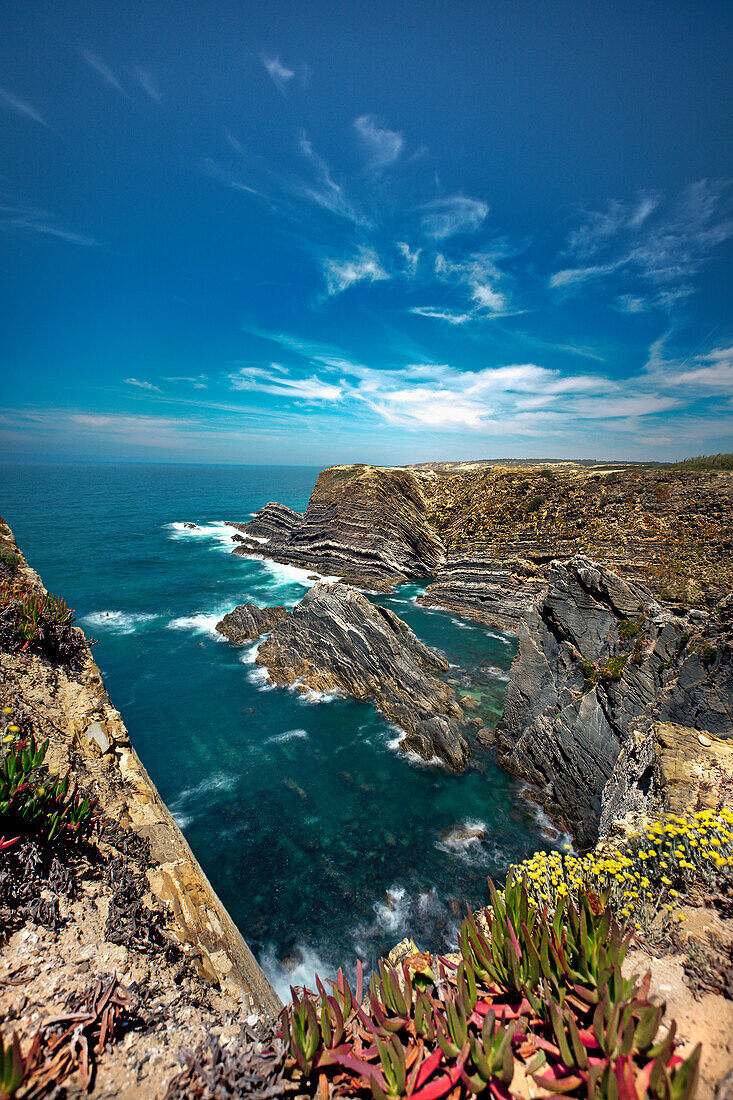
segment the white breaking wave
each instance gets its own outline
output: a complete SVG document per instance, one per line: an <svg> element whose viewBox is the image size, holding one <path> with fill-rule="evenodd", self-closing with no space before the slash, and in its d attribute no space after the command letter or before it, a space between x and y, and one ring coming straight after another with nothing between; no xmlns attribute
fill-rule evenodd
<svg viewBox="0 0 733 1100"><path fill-rule="evenodd" d="M487 630L486 632L488 636L503 643L508 646L516 643L516 635L512 634L501 634L491 630Z"/></svg>
<svg viewBox="0 0 733 1100"><path fill-rule="evenodd" d="M240 662L244 664L255 664L260 644L261 644L260 639L257 639L253 644L245 647L242 650L239 657Z"/></svg>
<svg viewBox="0 0 733 1100"><path fill-rule="evenodd" d="M255 686L257 690L263 691L274 690L277 685L269 682L269 674L267 669L263 666L254 664L247 674L247 679Z"/></svg>
<svg viewBox="0 0 733 1100"><path fill-rule="evenodd" d="M289 742L298 739L308 739L308 732L304 729L293 729L277 735L274 735L266 739L266 743L280 744Z"/></svg>
<svg viewBox="0 0 733 1100"><path fill-rule="evenodd" d="M96 630L103 630L118 634L130 634L158 618L157 614L126 612L115 610L103 610L94 612L82 617L81 622Z"/></svg>
<svg viewBox="0 0 733 1100"><path fill-rule="evenodd" d="M316 705L324 703L329 703L344 697L343 693L337 688L332 689L328 691L320 691L305 684L300 680L296 680L292 685L289 685L289 690L294 691L302 702Z"/></svg>
<svg viewBox="0 0 733 1100"><path fill-rule="evenodd" d="M478 819L471 819L460 823L443 832L435 844L436 849L449 855L457 857L470 866L479 866L493 862L500 865L506 858L495 843L487 844L490 830L486 822Z"/></svg>
<svg viewBox="0 0 733 1100"><path fill-rule="evenodd" d="M381 928L390 933L395 935L406 927L406 923L410 908L410 898L405 888L398 884L388 890L384 901L377 902L373 905L377 921Z"/></svg>
<svg viewBox="0 0 733 1100"><path fill-rule="evenodd" d="M176 522L163 525L169 533L168 537L175 540L212 541L216 544L215 548L229 552L234 549L233 536L238 535L237 529L222 521L218 521L213 523L191 527L182 522Z"/></svg>
<svg viewBox="0 0 733 1100"><path fill-rule="evenodd" d="M220 792L225 792L233 790L237 781L237 777L226 773L218 772L206 778L194 787L184 789L170 801L169 806L171 814L178 825L182 830L188 827L194 819L193 804L204 796Z"/></svg>
<svg viewBox="0 0 733 1100"><path fill-rule="evenodd" d="M447 769L447 764L435 755L430 760L426 760L413 750L402 748L401 744L406 735L404 730L390 723L389 728L395 735L389 737L386 741L386 746L389 750L398 754L412 765L423 768L440 768Z"/></svg>
<svg viewBox="0 0 733 1100"><path fill-rule="evenodd" d="M297 987L308 987L311 991L316 992L315 974L326 984L327 979L335 977L335 968L324 961L317 951L305 944L297 944L291 956L284 960L277 958L274 948L268 946L261 954L259 962L267 977L284 1004L289 1004L291 1000L290 986Z"/></svg>
<svg viewBox="0 0 733 1100"><path fill-rule="evenodd" d="M179 617L168 622L165 628L173 630L189 631L198 634L205 634L219 641L226 641L224 637L215 630L216 625L223 617L227 609L223 609L213 613L202 612L194 615Z"/></svg>

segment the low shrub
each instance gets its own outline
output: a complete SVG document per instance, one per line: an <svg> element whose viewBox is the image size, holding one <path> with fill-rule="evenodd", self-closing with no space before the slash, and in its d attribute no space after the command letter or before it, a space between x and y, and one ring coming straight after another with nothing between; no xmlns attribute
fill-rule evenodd
<svg viewBox="0 0 733 1100"><path fill-rule="evenodd" d="M605 683L615 683L620 681L628 658L628 654L622 654L608 659L603 665L600 670L600 679Z"/></svg>
<svg viewBox="0 0 733 1100"><path fill-rule="evenodd" d="M514 869L514 874L525 878L533 904L539 907L553 903L556 898L576 899L588 890L604 898L618 919L646 932L681 919L680 905L693 886L702 886L712 892L723 894L733 879L733 812L724 807L718 812L704 810L689 816L666 815L641 834L622 843L581 856L541 852Z"/></svg>
<svg viewBox="0 0 733 1100"><path fill-rule="evenodd" d="M83 637L72 629L74 614L63 599L41 590L36 589L24 582L6 580L0 582L0 641L11 648L19 648L21 652L31 650L42 653L51 660L73 664L84 649Z"/></svg>

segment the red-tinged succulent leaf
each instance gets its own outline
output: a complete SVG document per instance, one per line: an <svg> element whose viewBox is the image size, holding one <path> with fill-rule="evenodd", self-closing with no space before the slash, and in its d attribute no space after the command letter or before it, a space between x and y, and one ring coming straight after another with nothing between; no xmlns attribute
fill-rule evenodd
<svg viewBox="0 0 733 1100"><path fill-rule="evenodd" d="M489 1089L493 1096L498 1100L513 1100L512 1094L507 1086L500 1081L494 1078L489 1084Z"/></svg>
<svg viewBox="0 0 733 1100"><path fill-rule="evenodd" d="M460 1079L461 1072L464 1064L464 1059L459 1059L449 1072L442 1075L414 1093L411 1100L438 1100L446 1094Z"/></svg>
<svg viewBox="0 0 733 1100"><path fill-rule="evenodd" d="M616 1059L612 1067L616 1080L619 1100L639 1100L638 1094L635 1081L634 1064L632 1058L627 1056Z"/></svg>
<svg viewBox="0 0 733 1100"><path fill-rule="evenodd" d="M427 1081L440 1064L442 1053L439 1048L431 1053L421 1064L415 1082L415 1089L421 1088Z"/></svg>
<svg viewBox="0 0 733 1100"><path fill-rule="evenodd" d="M330 1060L334 1063L345 1067L358 1075L367 1079L375 1079L378 1081L383 1081L382 1071L376 1064L357 1058L352 1054L342 1054L332 1050L329 1054Z"/></svg>

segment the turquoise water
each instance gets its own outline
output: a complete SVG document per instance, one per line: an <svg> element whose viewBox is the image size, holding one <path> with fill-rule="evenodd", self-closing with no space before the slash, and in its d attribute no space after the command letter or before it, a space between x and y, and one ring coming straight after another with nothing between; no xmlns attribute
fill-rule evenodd
<svg viewBox="0 0 733 1100"><path fill-rule="evenodd" d="M218 638L213 627L222 614L247 599L262 605L298 602L309 583L305 572L233 555L226 520L243 520L270 499L303 511L319 470L296 468L104 465L75 466L0 466L0 511L49 589L66 598L89 637L100 639L93 650L114 704L120 709L137 750L216 889L279 992L341 962L350 967L358 955L369 964L409 932L427 949L452 946L461 902L476 905L486 899L486 875L502 878L511 863L548 844L518 782L501 771L490 749L476 754L471 768L461 776L405 756L395 748L400 734L368 705L341 698L303 697L292 691L268 687L254 661L256 645L239 649ZM375 597L407 621L421 639L446 654L459 696L471 685L487 723L500 714L508 669L516 649L514 638L415 604L421 585L405 585L391 597ZM484 832L484 837L460 838L465 829ZM198 531L185 530L187 520L201 525Z"/></svg>

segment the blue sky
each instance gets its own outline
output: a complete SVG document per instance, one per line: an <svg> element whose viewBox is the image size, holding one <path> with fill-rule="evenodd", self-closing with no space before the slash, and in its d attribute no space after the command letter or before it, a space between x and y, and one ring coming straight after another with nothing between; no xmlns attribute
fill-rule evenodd
<svg viewBox="0 0 733 1100"><path fill-rule="evenodd" d="M729 2L623 3L509 0L322 2L43 2L5 5L0 50L0 239L5 277L0 309L3 385L0 444L7 458L263 463L399 462L488 457L668 458L733 449L733 133L733 8Z"/></svg>

